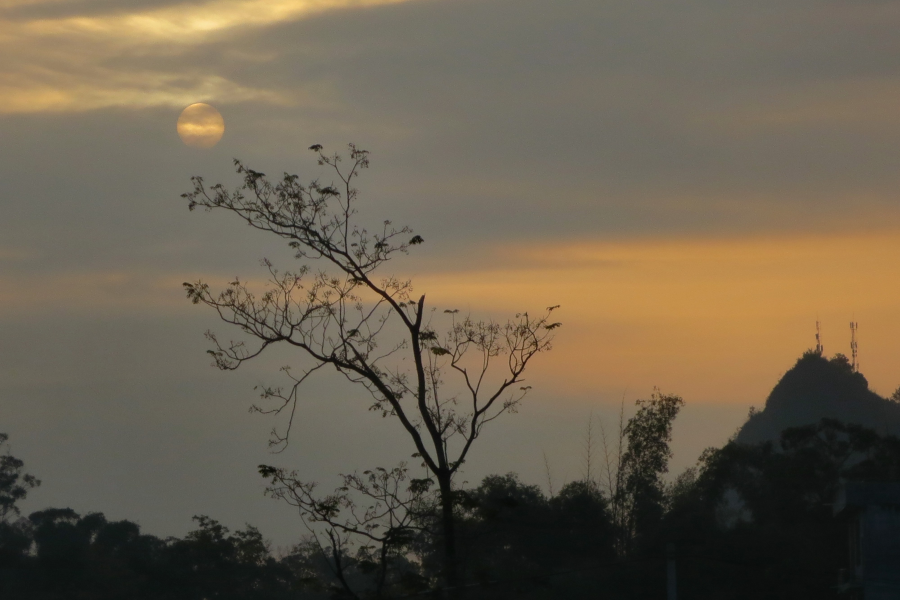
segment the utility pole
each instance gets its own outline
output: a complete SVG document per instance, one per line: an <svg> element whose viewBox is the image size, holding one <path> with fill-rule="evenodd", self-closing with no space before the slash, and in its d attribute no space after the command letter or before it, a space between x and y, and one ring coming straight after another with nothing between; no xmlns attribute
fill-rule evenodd
<svg viewBox="0 0 900 600"><path fill-rule="evenodd" d="M850 322L851 336L851 350L852 360L851 365L854 372L859 372L858 351L856 335L858 328L858 322Z"/></svg>
<svg viewBox="0 0 900 600"><path fill-rule="evenodd" d="M675 559L675 546L672 542L668 543L666 548L667 560L667 600L677 600L676 564Z"/></svg>

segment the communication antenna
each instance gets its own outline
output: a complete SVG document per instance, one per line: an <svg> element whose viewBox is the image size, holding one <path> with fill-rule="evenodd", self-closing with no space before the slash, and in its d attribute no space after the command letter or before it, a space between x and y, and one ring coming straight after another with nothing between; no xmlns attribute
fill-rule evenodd
<svg viewBox="0 0 900 600"><path fill-rule="evenodd" d="M851 354L852 358L851 363L852 370L855 372L859 372L858 353L858 348L857 344L856 335L858 328L858 323L851 321L850 325L851 333Z"/></svg>
<svg viewBox="0 0 900 600"><path fill-rule="evenodd" d="M816 325L816 353L820 355L820 356L824 353L824 349L822 343L821 329L819 320L817 318Z"/></svg>

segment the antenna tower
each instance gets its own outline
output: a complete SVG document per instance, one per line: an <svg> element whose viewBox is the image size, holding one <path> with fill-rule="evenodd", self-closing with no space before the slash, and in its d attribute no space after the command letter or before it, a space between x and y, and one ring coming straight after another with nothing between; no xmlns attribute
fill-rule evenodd
<svg viewBox="0 0 900 600"><path fill-rule="evenodd" d="M822 343L821 330L820 323L817 318L816 325L816 353L821 356L823 354L824 350Z"/></svg>
<svg viewBox="0 0 900 600"><path fill-rule="evenodd" d="M859 372L858 353L858 349L857 344L856 335L858 328L858 322L850 322L851 336L851 354L852 358L851 365L853 372Z"/></svg>

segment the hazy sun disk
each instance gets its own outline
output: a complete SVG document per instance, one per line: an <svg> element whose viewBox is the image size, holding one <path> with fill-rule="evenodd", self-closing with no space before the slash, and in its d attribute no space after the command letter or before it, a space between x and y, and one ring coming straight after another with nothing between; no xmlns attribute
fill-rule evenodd
<svg viewBox="0 0 900 600"><path fill-rule="evenodd" d="M210 148L214 146L221 140L225 129L223 116L213 107L204 103L194 103L183 110L177 122L177 132L184 143L188 146L200 148Z"/></svg>

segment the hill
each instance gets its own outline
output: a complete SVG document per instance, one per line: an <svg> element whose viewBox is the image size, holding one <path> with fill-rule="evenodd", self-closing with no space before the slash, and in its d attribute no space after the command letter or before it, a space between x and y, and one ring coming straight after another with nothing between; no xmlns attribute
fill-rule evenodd
<svg viewBox="0 0 900 600"><path fill-rule="evenodd" d="M737 435L737 442L750 444L765 441L779 441L781 432L786 428L817 423L823 418L833 418L844 422L862 425L883 434L900 435L900 403L888 400L869 390L867 379L860 373L854 371L846 357L839 354L829 360L817 352L807 351L797 362L777 383L770 394L762 411L752 413Z"/></svg>

